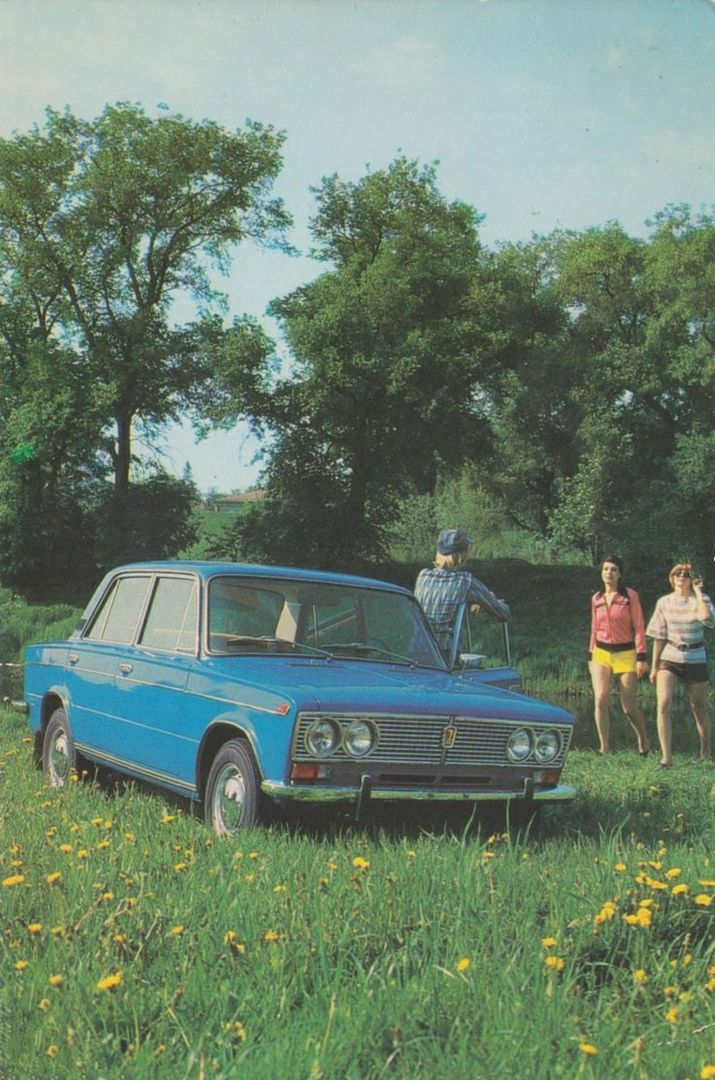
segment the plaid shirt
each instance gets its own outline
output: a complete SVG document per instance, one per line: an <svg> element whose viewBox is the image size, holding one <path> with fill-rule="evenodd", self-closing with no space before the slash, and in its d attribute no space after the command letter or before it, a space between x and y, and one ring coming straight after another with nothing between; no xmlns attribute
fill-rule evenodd
<svg viewBox="0 0 715 1080"><path fill-rule="evenodd" d="M509 606L470 573L464 570L433 569L422 570L418 575L414 590L416 599L421 606L443 651L448 652L451 646L453 633L460 606L465 603L475 603L489 610L500 620L506 621L510 613Z"/></svg>

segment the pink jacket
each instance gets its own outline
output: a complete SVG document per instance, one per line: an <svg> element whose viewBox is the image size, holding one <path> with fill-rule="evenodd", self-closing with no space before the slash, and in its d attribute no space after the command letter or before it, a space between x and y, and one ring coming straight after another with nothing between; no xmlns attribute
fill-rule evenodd
<svg viewBox="0 0 715 1080"><path fill-rule="evenodd" d="M625 594L619 591L612 598L610 608L606 603L604 593L599 591L593 595L591 605L592 614L589 647L589 658L597 643L614 645L634 642L638 660L646 661L647 657L644 617L638 593L633 589L626 586Z"/></svg>

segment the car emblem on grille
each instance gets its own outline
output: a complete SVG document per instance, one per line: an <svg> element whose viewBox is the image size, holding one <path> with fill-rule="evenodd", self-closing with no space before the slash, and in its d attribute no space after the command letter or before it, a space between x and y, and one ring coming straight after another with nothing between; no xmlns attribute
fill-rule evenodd
<svg viewBox="0 0 715 1080"><path fill-rule="evenodd" d="M457 729L455 725L451 724L442 730L442 744L443 748L448 749L452 748L455 744L457 735Z"/></svg>

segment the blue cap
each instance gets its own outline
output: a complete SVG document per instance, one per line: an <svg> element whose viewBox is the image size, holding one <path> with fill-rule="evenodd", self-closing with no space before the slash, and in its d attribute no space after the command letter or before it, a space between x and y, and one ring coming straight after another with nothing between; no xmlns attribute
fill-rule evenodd
<svg viewBox="0 0 715 1080"><path fill-rule="evenodd" d="M444 529L440 532L437 544L438 552L443 555L447 555L465 551L475 542L471 539L464 530Z"/></svg>

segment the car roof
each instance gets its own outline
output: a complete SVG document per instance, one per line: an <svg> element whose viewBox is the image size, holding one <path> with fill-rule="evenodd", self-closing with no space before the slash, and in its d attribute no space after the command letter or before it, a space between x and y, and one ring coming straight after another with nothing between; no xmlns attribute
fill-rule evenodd
<svg viewBox="0 0 715 1080"><path fill-rule="evenodd" d="M111 571L109 576L113 577L120 573L136 570L158 572L174 571L195 573L205 581L217 575L255 577L267 577L327 584L339 584L356 587L376 588L411 595L410 590L402 586L382 580L336 572L302 568L222 561L160 560L159 561L130 563L118 566Z"/></svg>

